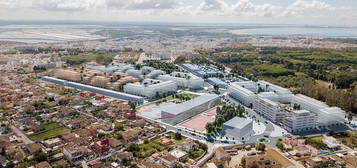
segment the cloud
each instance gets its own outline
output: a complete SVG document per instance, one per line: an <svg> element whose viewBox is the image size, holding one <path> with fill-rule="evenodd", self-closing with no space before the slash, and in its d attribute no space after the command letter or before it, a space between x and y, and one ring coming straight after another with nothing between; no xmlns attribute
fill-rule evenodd
<svg viewBox="0 0 357 168"><path fill-rule="evenodd" d="M35 3L40 8L50 11L80 11L94 9L98 7L102 7L103 5L103 0L40 0L39 2Z"/></svg>
<svg viewBox="0 0 357 168"><path fill-rule="evenodd" d="M237 15L254 16L261 16L270 17L275 15L278 8L279 7L274 6L270 4L264 4L260 5L254 4L249 0L240 0L234 5L233 6L233 14Z"/></svg>
<svg viewBox="0 0 357 168"><path fill-rule="evenodd" d="M19 0L0 0L0 7L5 8L12 8L17 6L18 4L19 6Z"/></svg>
<svg viewBox="0 0 357 168"><path fill-rule="evenodd" d="M224 14L230 13L231 12L231 8L225 1L221 0L203 0L203 1L198 7L198 9L199 13L212 12L210 13L214 12L219 15Z"/></svg>
<svg viewBox="0 0 357 168"><path fill-rule="evenodd" d="M181 4L176 0L132 0L132 2L125 8L130 9L135 9L133 10L142 9L173 9Z"/></svg>
<svg viewBox="0 0 357 168"><path fill-rule="evenodd" d="M305 15L314 13L318 13L322 14L324 13L333 11L337 9L337 8L325 2L320 1L316 0L296 0L295 2L286 7L285 11L283 12L283 16L293 16L297 17Z"/></svg>

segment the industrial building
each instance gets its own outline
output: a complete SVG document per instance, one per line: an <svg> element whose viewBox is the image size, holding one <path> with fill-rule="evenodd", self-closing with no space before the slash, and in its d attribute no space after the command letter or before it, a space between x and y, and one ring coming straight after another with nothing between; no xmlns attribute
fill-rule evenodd
<svg viewBox="0 0 357 168"><path fill-rule="evenodd" d="M141 83L130 83L125 85L124 88L124 92L127 93L135 95L144 96L149 98L153 98L158 94L162 95L163 94L169 95L173 93L177 90L177 84L173 81L163 81L150 79L146 79Z"/></svg>
<svg viewBox="0 0 357 168"><path fill-rule="evenodd" d="M222 134L227 137L231 139L237 140L241 140L243 141L247 140L254 134L253 129L253 120L251 119L245 118L235 117L230 120L224 123L223 125Z"/></svg>
<svg viewBox="0 0 357 168"><path fill-rule="evenodd" d="M215 106L220 102L220 98L218 95L212 94L205 94L203 95L183 103L170 106L163 108L161 112L162 121L171 124L175 125L186 120L203 112Z"/></svg>
<svg viewBox="0 0 357 168"><path fill-rule="evenodd" d="M173 72L173 73L165 75L161 75L157 77L157 79L165 81L172 81L176 82L178 87L182 88L199 89L203 88L204 82L204 80L189 73L177 72Z"/></svg>
<svg viewBox="0 0 357 168"><path fill-rule="evenodd" d="M41 80L52 83L64 86L69 87L76 89L87 91L103 95L107 96L124 100L137 103L139 104L143 104L144 102L144 98L142 97L114 91L96 87L82 84L59 79L45 76L46 77L42 77Z"/></svg>

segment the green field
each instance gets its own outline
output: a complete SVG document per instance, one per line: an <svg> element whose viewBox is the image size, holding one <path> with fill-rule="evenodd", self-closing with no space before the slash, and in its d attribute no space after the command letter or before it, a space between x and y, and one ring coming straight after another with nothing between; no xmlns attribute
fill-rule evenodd
<svg viewBox="0 0 357 168"><path fill-rule="evenodd" d="M181 94L166 97L155 101L144 105L142 106L140 107L142 107L154 104L159 104L165 102L181 103L195 98L199 96L200 95L188 93L179 93Z"/></svg>
<svg viewBox="0 0 357 168"><path fill-rule="evenodd" d="M115 54L113 53L101 52L97 52L99 53L95 53L87 55L82 55L72 56L64 57L61 59L67 63L67 64L74 65L78 65L86 62L95 61L100 64L108 64L112 61L115 56Z"/></svg>
<svg viewBox="0 0 357 168"><path fill-rule="evenodd" d="M29 136L30 139L34 141L42 141L42 140L54 137L65 134L65 133L69 133L71 130L67 128L63 127L61 127L59 128L54 129L47 131L46 131L42 133Z"/></svg>
<svg viewBox="0 0 357 168"><path fill-rule="evenodd" d="M148 157L157 152L160 152L168 149L170 147L168 146L163 145L160 143L160 139L156 139L146 144L140 144L139 146L140 150L138 151L137 155L142 157L144 158Z"/></svg>
<svg viewBox="0 0 357 168"><path fill-rule="evenodd" d="M45 124L44 126L45 130L49 130L59 127L61 127L61 124L57 123L48 123L50 124Z"/></svg>

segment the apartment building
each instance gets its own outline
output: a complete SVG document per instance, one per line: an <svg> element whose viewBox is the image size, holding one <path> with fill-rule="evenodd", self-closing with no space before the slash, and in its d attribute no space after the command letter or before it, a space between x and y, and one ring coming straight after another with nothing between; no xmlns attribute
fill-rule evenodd
<svg viewBox="0 0 357 168"><path fill-rule="evenodd" d="M241 86L240 86L239 82L234 82L236 83L231 83L231 84L228 89L229 95L240 102L241 103L246 106L250 106L253 105L254 101L256 97L255 93L248 89Z"/></svg>
<svg viewBox="0 0 357 168"><path fill-rule="evenodd" d="M199 89L203 88L204 80L189 73L177 72L173 72L173 73L165 75L161 75L157 77L157 79L165 81L172 81L176 82L178 87L182 88Z"/></svg>
<svg viewBox="0 0 357 168"><path fill-rule="evenodd" d="M314 129L316 128L317 120L317 115L309 111L305 110L294 110L296 111L288 112L284 120L284 127L287 131L292 132L301 132L309 130Z"/></svg>
<svg viewBox="0 0 357 168"><path fill-rule="evenodd" d="M141 83L130 83L125 85L124 88L124 92L131 94L148 97L148 98L152 98L156 96L158 94L169 94L174 93L177 89L177 84L173 81L163 81L150 79L146 79Z"/></svg>
<svg viewBox="0 0 357 168"><path fill-rule="evenodd" d="M280 103L265 98L257 97L254 102L253 106L253 110L264 117L271 121L275 123L281 123L284 117L285 112L284 108L280 105Z"/></svg>

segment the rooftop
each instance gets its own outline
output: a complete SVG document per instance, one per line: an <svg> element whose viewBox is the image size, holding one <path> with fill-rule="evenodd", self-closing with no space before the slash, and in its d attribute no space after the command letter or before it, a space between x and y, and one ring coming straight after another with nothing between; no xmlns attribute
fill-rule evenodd
<svg viewBox="0 0 357 168"><path fill-rule="evenodd" d="M247 125L251 123L252 123L252 119L243 118L239 117L235 117L225 123L224 124L224 125L236 128L243 128Z"/></svg>
<svg viewBox="0 0 357 168"><path fill-rule="evenodd" d="M176 115L184 112L188 110L189 110L194 107L212 100L215 99L219 98L219 96L215 94L205 94L198 97L180 104L177 104L172 106L164 107L162 111L166 112L167 113L174 114Z"/></svg>

